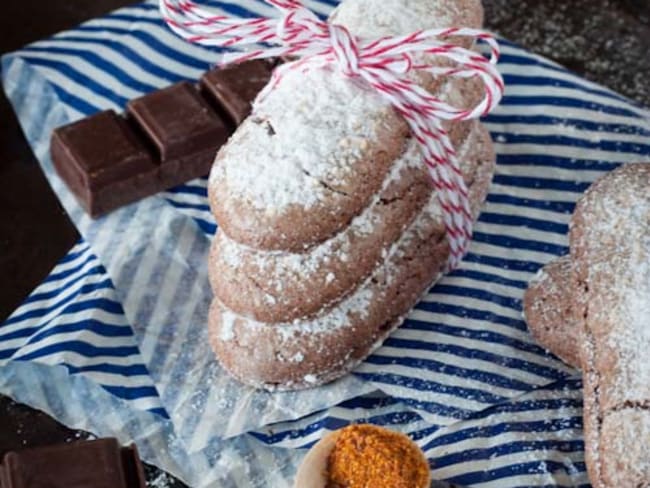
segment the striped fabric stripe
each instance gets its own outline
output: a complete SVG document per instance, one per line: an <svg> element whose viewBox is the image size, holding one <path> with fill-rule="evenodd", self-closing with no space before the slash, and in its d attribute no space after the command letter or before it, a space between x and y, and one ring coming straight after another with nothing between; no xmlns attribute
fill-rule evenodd
<svg viewBox="0 0 650 488"><path fill-rule="evenodd" d="M461 267L431 290L400 329L347 379L343 386L290 396L255 395L229 381L214 363L205 342L204 318L210 297L204 263L209 241L216 229L206 201L206 179L193 181L92 222L85 216L53 171L47 154L50 128L105 108L121 110L128 99L182 79L195 80L215 59L215 53L177 39L162 23L153 0L92 21L2 58L4 85L53 188L85 238L53 271L50 276L0 329L0 361L64 365L72 378L89 378L136 410L167 411L181 443L198 457L246 439L240 453L254 472L281 449L309 446L327 429L366 419L413 433L434 461L436 475L472 486L578 486L586 484L580 439L579 384L572 376L576 373L541 349L531 338L521 317L521 295L530 276L543 264L567 251L567 226L575 201L596 177L624 162L650 159L650 114L617 94L575 76L551 62L504 41L501 68L508 86L502 106L485 121L496 143L499 165L469 253ZM267 14L272 11L259 0L209 2L222 11L240 16ZM245 474L245 463L235 465L228 486L264 486L263 474ZM307 3L324 16L338 1L315 0ZM255 432L226 442L218 438L251 430ZM289 483L290 466L273 484ZM195 472L207 473L215 467L205 466ZM382 393L358 397L377 389ZM171 463L167 469L184 471Z"/></svg>
<svg viewBox="0 0 650 488"><path fill-rule="evenodd" d="M215 441L209 450L189 455L174 432L174 427L170 421L150 412L130 408L126 402L110 394L83 375L69 376L64 370L34 363L12 362L0 368L0 390L16 399L48 413L67 425L79 429L92 432L101 437L116 437L123 445L136 441L140 456L148 462L162 467L194 488L261 488L271 486L275 488L287 488L291 486L291 480L301 455L299 450L264 447L252 436L244 436L219 443ZM167 486L162 479L151 486Z"/></svg>
<svg viewBox="0 0 650 488"><path fill-rule="evenodd" d="M432 461L434 479L442 479L465 486L498 487L549 486L562 487L588 486L583 457L581 380L568 378L473 414L466 419L445 427L432 426L416 413L408 410L395 398L378 394L355 399L297 421L274 425L253 435L264 442L289 447L309 447L323 435L322 430L334 430L354 422L370 422L407 433L420 445Z"/></svg>
<svg viewBox="0 0 650 488"><path fill-rule="evenodd" d="M11 361L30 361L53 366L64 366L70 375L84 375L120 399L128 400L134 408L153 412L167 417L155 387L140 354L132 329L127 321L120 303L116 298L114 288L103 267L92 253L87 243L80 242L65 256L48 277L0 327L0 368Z"/></svg>

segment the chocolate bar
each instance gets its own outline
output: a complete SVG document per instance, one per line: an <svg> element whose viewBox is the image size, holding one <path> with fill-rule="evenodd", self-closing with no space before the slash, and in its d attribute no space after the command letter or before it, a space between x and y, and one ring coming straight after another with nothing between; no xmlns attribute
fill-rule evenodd
<svg viewBox="0 0 650 488"><path fill-rule="evenodd" d="M143 468L135 445L127 447L120 447L116 439L109 438L90 441L84 441L6 453L0 466L0 488L144 488L146 484Z"/></svg>
<svg viewBox="0 0 650 488"><path fill-rule="evenodd" d="M218 150L226 141L240 122L250 113L252 101L270 78L277 61L254 60L220 69L211 70L202 76L199 87L184 81L128 102L125 115L108 110L54 130L51 141L51 154L55 169L89 215L97 217L117 208L208 173Z"/></svg>

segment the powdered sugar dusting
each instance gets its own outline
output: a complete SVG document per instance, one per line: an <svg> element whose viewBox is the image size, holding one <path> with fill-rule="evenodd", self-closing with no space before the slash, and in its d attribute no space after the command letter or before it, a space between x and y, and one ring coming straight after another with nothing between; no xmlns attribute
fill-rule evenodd
<svg viewBox="0 0 650 488"><path fill-rule="evenodd" d="M548 279L548 276L544 268L545 267L541 267L530 280L529 282L529 286L531 285L540 283Z"/></svg>
<svg viewBox="0 0 650 488"><path fill-rule="evenodd" d="M357 290L338 304L317 317L309 319L297 319L289 323L272 324L280 335L282 342L289 343L299 334L333 333L340 328L349 326L351 318L355 316L366 318L370 305L375 298L372 283L373 276L377 273L386 273L390 278L390 261L392 257L399 257L401 248L407 245L425 221L433 219L439 219L439 206L436 196L432 194L427 205L404 233L400 239L391 246L386 262L379 266L371 276L364 280ZM220 334L220 339L226 341L235 339L235 331L237 326L242 326L251 331L268 327L270 324L243 317L229 310L222 304L223 309ZM227 329L229 333L224 333L223 329Z"/></svg>
<svg viewBox="0 0 650 488"><path fill-rule="evenodd" d="M617 395L626 401L643 402L650 402L650 363L648 359L650 351L650 234L631 244L629 259L631 267L629 276L619 275L621 280L625 281L625 291L621 296L620 306L615 309L609 309L609 313L616 314L616 319L621 326L613 330L608 339L610 349L616 351L621 359L619 366L621 377L618 384L623 390Z"/></svg>
<svg viewBox="0 0 650 488"><path fill-rule="evenodd" d="M650 459L647 455L650 445L650 436L644 434L650 430L650 364L647 359L650 348L650 191L650 164L633 164L620 167L592 185L577 207L571 232L571 248L575 269L586 298L583 324L585 332L582 357L586 383L585 414L586 449L590 475L594 487L615 486L646 486L650 476Z"/></svg>
<svg viewBox="0 0 650 488"><path fill-rule="evenodd" d="M648 439L650 439L650 410L630 407L609 413L603 421L601 436L602 448L607 449L607 455L603 455L600 460L602 476L606 482L605 486L628 487L646 487L650 479L650 459L648 455ZM598 483L594 483L595 488L598 487Z"/></svg>
<svg viewBox="0 0 650 488"><path fill-rule="evenodd" d="M626 402L650 402L650 363L647 359L650 348L650 193L647 186L650 182L650 165L638 164L624 167L610 174L601 182L594 185L588 194L587 203L591 205L591 211L587 215L589 226L584 239L588 239L589 281L592 303L595 299L600 302L589 307L589 328L596 337L596 343L601 364L606 361L611 369L601 380L601 395L606 408L613 408Z"/></svg>
<svg viewBox="0 0 650 488"><path fill-rule="evenodd" d="M370 234L374 230L382 191L399 179L406 168L423 165L416 139L410 139L403 155L393 164L378 193L374 195L369 206L359 215L354 218L348 227L332 238L304 253L292 253L281 251L264 251L254 249L234 241L221 231L219 236L221 247L220 258L229 266L238 268L245 262L252 262L262 275L273 277L268 283L268 288L275 288L289 276L302 277L307 280L334 259L339 259L344 262L355 235ZM464 170L472 164L468 155L475 145L479 132L477 123L458 149L458 157Z"/></svg>
<svg viewBox="0 0 650 488"><path fill-rule="evenodd" d="M359 215L354 218L348 227L332 238L316 246L306 253L292 253L281 251L266 251L254 249L234 241L222 233L220 237L222 240L221 255L226 264L233 266L239 266L245 260L251 260L262 273L274 271L280 281L288 274L298 273L310 276L319 271L323 265L332 259L341 259L349 250L350 243L356 234L368 234L373 231L380 196L378 192L373 198L370 205ZM415 144L410 144L409 148L401 158L394 163L382 187L382 191L396 180L405 168L413 164L422 164L420 155Z"/></svg>
<svg viewBox="0 0 650 488"><path fill-rule="evenodd" d="M304 72L297 70L289 71L275 89L256 107L253 115L246 120L220 153L210 175L210 185L218 181L226 186L231 197L249 202L253 207L271 213L280 213L290 205L295 204L307 209L324 200L330 191L355 176L355 164L361 162L370 147L369 141L377 141L377 132L392 109L384 99L373 90L362 86L327 67Z"/></svg>
<svg viewBox="0 0 650 488"><path fill-rule="evenodd" d="M341 3L332 15L331 20L335 23L344 25L356 35L365 38L400 35L424 29L454 26L480 27L476 21L472 22L474 12L480 11L480 2L473 0L468 0L425 2L418 0L355 0Z"/></svg>
<svg viewBox="0 0 650 488"><path fill-rule="evenodd" d="M310 384L314 384L318 382L318 378L316 375L312 374L308 374L303 377L305 382Z"/></svg>
<svg viewBox="0 0 650 488"><path fill-rule="evenodd" d="M219 185L223 194L222 205L234 208L244 203L273 217L282 216L292 204L306 210L326 201L333 191L337 193L358 175L355 167L369 158L381 143L378 133L383 128L395 133L395 113L387 100L365 84L341 75L333 65L307 71L290 70L284 74L282 80L266 98L255 104L252 116L247 119L220 152L210 174L210 186ZM482 12L480 0L463 0L432 2L417 0L360 0L355 2L343 2L332 17L335 22L345 25L354 33L362 37L366 34L373 37L408 33L420 29L458 25L469 27L481 27ZM448 95L454 105L460 93L452 88ZM424 83L414 72L415 79Z"/></svg>
<svg viewBox="0 0 650 488"><path fill-rule="evenodd" d="M237 318L235 314L227 310L222 313L222 325L221 325L219 338L223 341L229 341L235 338L234 327L236 318Z"/></svg>

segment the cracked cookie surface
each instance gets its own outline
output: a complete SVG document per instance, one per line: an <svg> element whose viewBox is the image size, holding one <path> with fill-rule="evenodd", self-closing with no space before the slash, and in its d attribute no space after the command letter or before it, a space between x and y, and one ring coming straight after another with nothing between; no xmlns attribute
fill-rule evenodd
<svg viewBox="0 0 650 488"><path fill-rule="evenodd" d="M261 321L276 322L301 318L317 313L321 308L338 302L359 284L386 255L390 247L421 210L433 191L426 168L422 162L417 145L410 139L406 153L395 162L380 191L373 198L369 206L336 236L302 253L274 252L262 251L239 244L222 233L218 234L213 244L209 264L211 283L216 296L229 308L238 313ZM488 132L480 124L474 123L474 127L459 149L459 158L466 183L471 192L475 182L489 178L493 171L494 155Z"/></svg>

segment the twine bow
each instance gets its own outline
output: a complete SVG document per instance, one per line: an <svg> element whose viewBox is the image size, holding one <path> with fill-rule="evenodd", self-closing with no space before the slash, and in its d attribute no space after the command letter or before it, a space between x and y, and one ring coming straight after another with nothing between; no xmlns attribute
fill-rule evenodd
<svg viewBox="0 0 650 488"><path fill-rule="evenodd" d="M458 163L456 153L441 121L460 121L486 116L499 102L504 92L503 80L496 67L499 56L499 47L494 37L484 31L466 28L449 28L422 30L406 35L368 40L355 37L343 26L322 21L298 0L264 0L283 12L280 18L236 18L215 14L201 8L190 0L161 0L160 7L163 17L172 30L188 41L208 46L229 47L255 46L249 52L230 52L223 55L222 64L260 58L291 56L298 59L276 69L271 81L258 97L262 100L290 69L310 70L334 63L344 76L361 79L387 99L406 121L419 144L441 207L450 247L449 270L456 267L468 249L472 231L472 219L467 190ZM408 72L426 72L438 77L443 76L461 78L480 77L486 93L481 102L471 109L459 108L442 101L405 76ZM490 49L490 58L444 40L450 37L485 41ZM437 57L453 61L449 67L434 63Z"/></svg>

